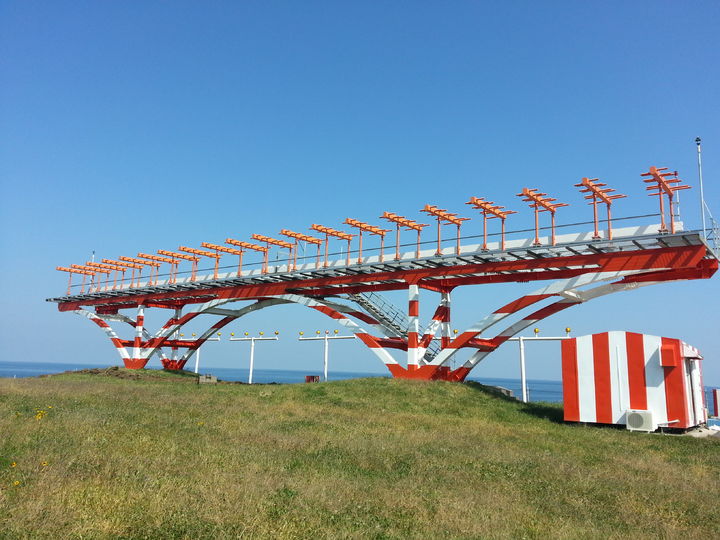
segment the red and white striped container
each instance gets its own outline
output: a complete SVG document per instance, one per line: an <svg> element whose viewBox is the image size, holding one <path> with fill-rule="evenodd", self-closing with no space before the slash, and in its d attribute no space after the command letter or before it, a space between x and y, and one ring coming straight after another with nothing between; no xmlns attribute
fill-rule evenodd
<svg viewBox="0 0 720 540"><path fill-rule="evenodd" d="M628 411L650 411L654 426L684 429L707 422L707 412L702 382L701 356L698 351L680 340L622 331L612 331L563 340L562 345L562 367L564 406L564 420L569 421L614 424L626 424Z"/></svg>

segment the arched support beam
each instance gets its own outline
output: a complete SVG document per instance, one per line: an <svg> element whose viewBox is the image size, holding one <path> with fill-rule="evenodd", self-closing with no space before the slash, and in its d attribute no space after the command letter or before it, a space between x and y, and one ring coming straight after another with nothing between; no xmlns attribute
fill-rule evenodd
<svg viewBox="0 0 720 540"><path fill-rule="evenodd" d="M617 292L621 292L659 283L660 282L630 282L626 283L616 282L599 286L589 290L576 292L571 296L558 301L538 310L505 329L492 340L494 346L487 350L476 351L462 366L453 372L457 372L458 380L463 380L472 369L482 360L513 336L541 320L566 309L599 297L608 295Z"/></svg>
<svg viewBox="0 0 720 540"><path fill-rule="evenodd" d="M583 275L554 282L529 294L523 296L499 308L479 321L450 341L429 364L439 366L447 364L454 355L461 349L466 347L482 333L503 320L543 300L595 283L621 278L637 271L628 271L626 272L606 272Z"/></svg>
<svg viewBox="0 0 720 540"><path fill-rule="evenodd" d="M335 320L341 325L351 331L392 371L391 366L397 365L396 361L383 346L380 339L370 334L360 326L342 313L336 310L331 307L332 302L325 302L321 300L294 294L284 294L276 297L306 306L326 315Z"/></svg>
<svg viewBox="0 0 720 540"><path fill-rule="evenodd" d="M127 316L120 313L115 313L113 314L108 314L96 315L106 321L114 321L123 322L136 329L137 324L135 320ZM145 327L143 325L142 334L144 339L148 341L152 337ZM168 359L162 349L158 348L155 352L161 357L161 361Z"/></svg>
<svg viewBox="0 0 720 540"><path fill-rule="evenodd" d="M82 308L74 310L72 312L87 318L101 328L112 342L126 367L128 367L128 361L130 360L130 356L122 341L108 323L102 318L96 314L85 309Z"/></svg>
<svg viewBox="0 0 720 540"><path fill-rule="evenodd" d="M220 314L224 315L223 319L215 323L199 336L195 342L181 357L178 362L179 367L169 366L165 369L182 369L187 362L206 341L217 331L231 322L243 316L258 310L275 305L284 304L288 303L287 301L278 299L268 299L264 300L259 300L252 304L244 307L238 310L232 310L220 309L213 307L206 310L202 313L216 314Z"/></svg>

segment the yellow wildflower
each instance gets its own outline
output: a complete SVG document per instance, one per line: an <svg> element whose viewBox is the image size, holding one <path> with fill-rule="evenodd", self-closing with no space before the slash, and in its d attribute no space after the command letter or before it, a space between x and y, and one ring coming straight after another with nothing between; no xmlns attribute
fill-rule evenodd
<svg viewBox="0 0 720 540"><path fill-rule="evenodd" d="M13 461L10 465L10 467L14 468L15 467L17 466L17 463Z"/></svg>
<svg viewBox="0 0 720 540"><path fill-rule="evenodd" d="M15 480L13 483L14 486L19 486L21 482L19 480Z"/></svg>
<svg viewBox="0 0 720 540"><path fill-rule="evenodd" d="M48 462L47 461L43 461L42 463L41 461L41 465L42 467L46 467L48 466Z"/></svg>

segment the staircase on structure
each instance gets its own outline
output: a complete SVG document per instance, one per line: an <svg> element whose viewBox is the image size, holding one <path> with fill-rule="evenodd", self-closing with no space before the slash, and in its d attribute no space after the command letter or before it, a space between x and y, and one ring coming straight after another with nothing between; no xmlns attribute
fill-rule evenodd
<svg viewBox="0 0 720 540"><path fill-rule="evenodd" d="M385 327L389 329L399 337L407 338L407 330L409 325L408 316L396 306L384 298L379 294L372 292L366 292L364 293L351 293L346 295L352 300L362 307L372 316ZM435 357L440 350L440 343L436 340L432 340L426 351L424 358L428 361Z"/></svg>

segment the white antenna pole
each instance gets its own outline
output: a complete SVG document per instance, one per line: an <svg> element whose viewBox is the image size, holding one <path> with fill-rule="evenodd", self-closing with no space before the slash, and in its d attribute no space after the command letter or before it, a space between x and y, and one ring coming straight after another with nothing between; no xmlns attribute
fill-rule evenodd
<svg viewBox="0 0 720 540"><path fill-rule="evenodd" d="M702 151L701 146L701 138L698 136L695 140L697 147L697 152L698 170L700 190L701 208L702 227L703 237L707 240L706 228L705 211L704 190L702 170L702 159L701 155Z"/></svg>

